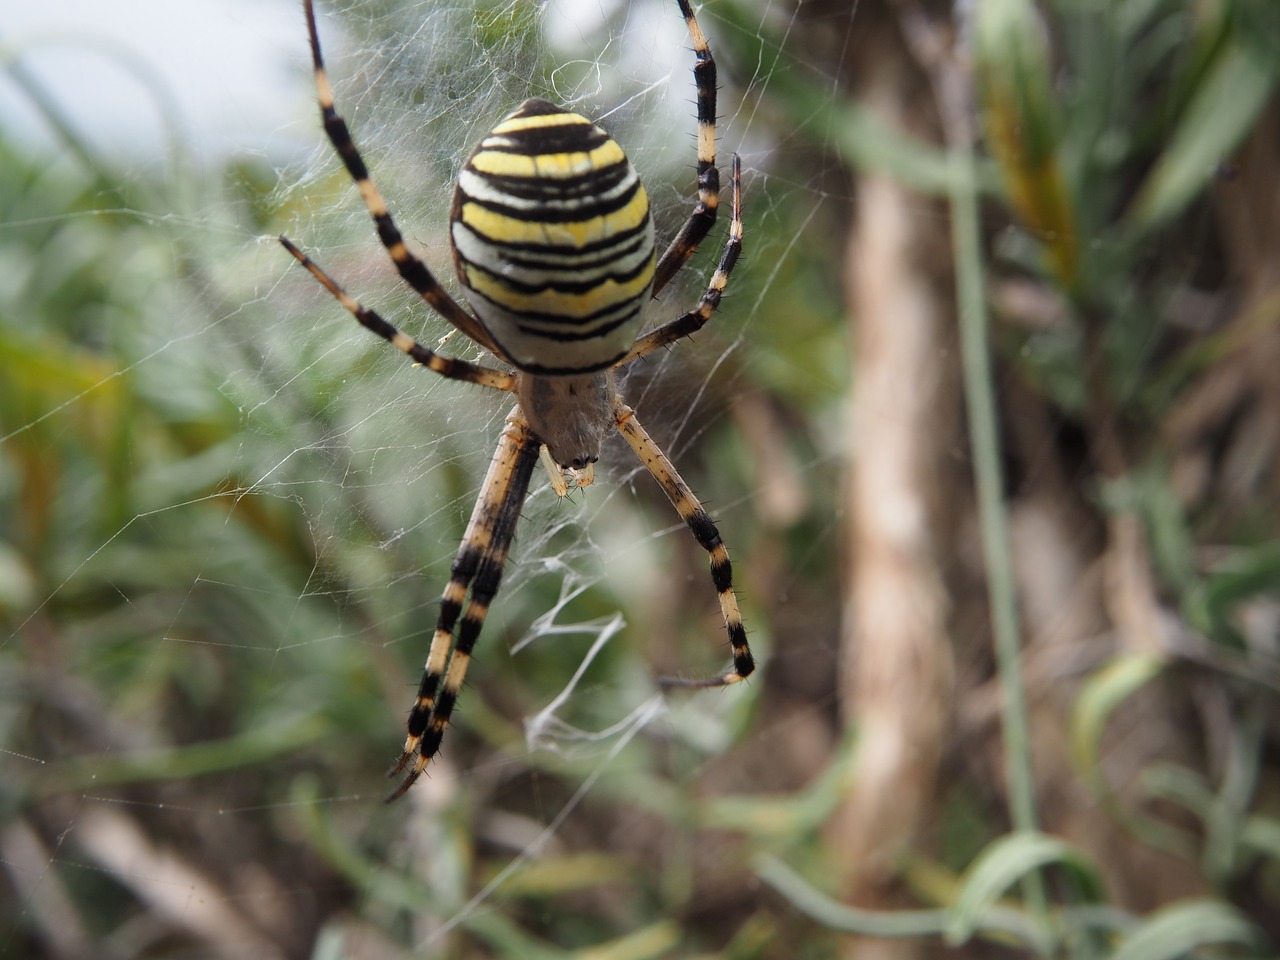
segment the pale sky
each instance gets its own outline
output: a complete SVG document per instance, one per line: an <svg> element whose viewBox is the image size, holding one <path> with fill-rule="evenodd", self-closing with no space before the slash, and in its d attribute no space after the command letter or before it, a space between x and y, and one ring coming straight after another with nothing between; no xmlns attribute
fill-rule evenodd
<svg viewBox="0 0 1280 960"><path fill-rule="evenodd" d="M0 129L35 143L51 145L47 127L5 69L15 56L98 152L135 162L163 152L166 136L165 112L177 121L193 155L211 159L242 153L265 154L281 162L304 154L315 145L317 129L301 0L47 0L7 4L0 25ZM634 85L661 79L672 71L684 81L690 60L682 20L663 4L638 4L630 10L638 32L622 48L644 62L625 67ZM577 48L618 0L553 0L544 11L552 48ZM325 24L327 48L341 51L340 29L332 22ZM692 93L683 84L669 92L683 115Z"/></svg>
<svg viewBox="0 0 1280 960"><path fill-rule="evenodd" d="M114 156L138 160L164 148L163 99L198 156L262 152L281 159L305 150L315 139L313 93L305 72L305 30L300 3L295 0L52 0L44 3L8 3L0 30L0 52L6 67L14 54L96 148ZM48 145L46 127L7 72L0 72L0 125L20 138Z"/></svg>

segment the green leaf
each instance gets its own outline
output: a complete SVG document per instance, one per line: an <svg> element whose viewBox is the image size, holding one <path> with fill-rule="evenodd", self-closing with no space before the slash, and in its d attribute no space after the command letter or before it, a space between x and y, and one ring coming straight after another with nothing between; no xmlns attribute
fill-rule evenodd
<svg viewBox="0 0 1280 960"><path fill-rule="evenodd" d="M753 868L762 881L770 886L795 907L829 929L871 937L890 938L917 938L934 936L946 930L948 911L937 909L905 909L873 910L849 906L835 900L815 887L777 858L763 854L753 859ZM980 933L1005 941L1012 940L1022 943L1041 943L1044 939L1023 912L994 906L983 914L978 924Z"/></svg>
<svg viewBox="0 0 1280 960"><path fill-rule="evenodd" d="M1171 960L1188 954L1197 947L1210 944L1234 944L1250 947L1258 945L1261 939L1259 932L1240 912L1225 904L1208 900L1192 900L1174 904L1153 913L1122 940L1109 960Z"/></svg>
<svg viewBox="0 0 1280 960"><path fill-rule="evenodd" d="M1269 97L1276 78L1276 64L1261 56L1258 50L1241 40L1227 46L1210 67L1204 80L1190 102L1168 146L1145 183L1128 216L1130 230L1140 235L1179 213L1213 175L1221 159L1232 151L1248 131Z"/></svg>
<svg viewBox="0 0 1280 960"><path fill-rule="evenodd" d="M1227 623L1236 607L1259 596L1274 592L1280 582L1280 539L1232 552L1228 558L1213 569L1194 596L1192 610L1204 617L1203 622L1196 625L1210 630Z"/></svg>
<svg viewBox="0 0 1280 960"><path fill-rule="evenodd" d="M1096 902L1105 899L1104 884L1094 865L1081 853L1063 840L1036 832L1023 832L1006 835L991 843L966 872L958 897L950 913L945 933L948 942L955 946L968 940L978 928L982 918L1008 889L1024 877L1049 865L1058 865L1071 873L1085 902ZM1036 950L1044 955L1050 951L1054 932L1045 929Z"/></svg>
<svg viewBox="0 0 1280 960"><path fill-rule="evenodd" d="M855 732L851 729L836 752L835 759L812 785L800 791L783 794L733 795L700 801L696 808L699 825L710 828L732 823L735 829L757 838L794 838L816 829L831 816L832 812L847 796L851 788L851 779L856 773L856 757Z"/></svg>
<svg viewBox="0 0 1280 960"><path fill-rule="evenodd" d="M1095 790L1095 794L1109 791L1102 779L1100 761L1102 745L1110 717L1120 705L1163 670L1166 660L1158 654L1146 652L1121 656L1097 672L1084 686L1075 704L1069 727L1069 739L1072 758L1077 768Z"/></svg>
<svg viewBox="0 0 1280 960"><path fill-rule="evenodd" d="M1246 821L1241 832L1241 843L1258 852L1272 859L1280 861L1280 821L1273 817L1253 816Z"/></svg>

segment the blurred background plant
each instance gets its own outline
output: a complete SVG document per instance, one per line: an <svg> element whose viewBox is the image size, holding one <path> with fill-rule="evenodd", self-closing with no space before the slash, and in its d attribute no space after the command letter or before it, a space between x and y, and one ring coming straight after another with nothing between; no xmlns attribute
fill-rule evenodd
<svg viewBox="0 0 1280 960"><path fill-rule="evenodd" d="M1227 957L1271 956L1280 937L1280 785L1275 770L1280 660L1280 11L1271 0L987 0L963 23L942 3L715 0L699 12L721 65L721 151L745 158L748 254L716 324L627 381L626 394L722 523L765 670L747 689L658 698L653 676L714 671L721 653L706 563L647 479L615 448L597 486L564 503L536 489L442 763L402 804L382 808L380 778L429 639L439 593L504 411L500 402L413 370L353 325L269 239L284 229L367 301L401 318L423 315L397 284L311 113L297 119L311 153L287 164L252 149L227 159L194 156L162 81L148 82L168 133L160 164L119 157L100 148L26 64L32 48L7 47L5 83L39 115L57 146L43 149L0 124L0 855L0 955L66 957ZM552 96L607 121L645 174L666 231L688 211L692 155L687 40L667 3L611 8L363 3L321 12L341 106L433 268L450 275L441 240L451 180L468 145L524 95ZM664 305L691 302L716 253L714 241ZM634 61L661 54L675 64L668 82L643 88ZM432 319L406 323L426 342L446 332ZM295 87L308 84L299 15Z"/></svg>

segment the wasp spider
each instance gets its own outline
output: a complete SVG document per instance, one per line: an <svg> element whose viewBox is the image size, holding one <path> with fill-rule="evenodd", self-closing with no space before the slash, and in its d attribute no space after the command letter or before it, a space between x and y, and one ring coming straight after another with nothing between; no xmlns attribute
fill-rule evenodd
<svg viewBox="0 0 1280 960"><path fill-rule="evenodd" d="M714 679L664 682L705 688L737 683L755 668L733 590L730 561L715 524L622 399L615 386L616 369L699 330L714 315L742 246L740 170L737 155L732 160L732 221L719 265L697 307L636 339L643 307L687 262L716 221L720 178L715 159L716 71L712 54L687 0L677 0L693 44L697 98L697 204L678 235L658 259L648 198L635 170L615 140L587 119L540 99L527 100L498 124L471 153L456 185L449 224L454 263L471 311L454 300L406 245L336 108L322 60L312 0L305 0L305 11L324 130L359 189L383 244L404 281L452 326L513 369L500 370L440 355L418 343L354 299L284 236L280 242L360 323L436 374L516 395L451 571L417 695L408 717L404 750L388 776L406 775L388 801L401 796L420 776L440 747L485 616L498 590L509 547L536 462L549 457L558 491L563 492L565 471L585 485L609 428L618 430L663 489L708 556L732 655L732 665Z"/></svg>

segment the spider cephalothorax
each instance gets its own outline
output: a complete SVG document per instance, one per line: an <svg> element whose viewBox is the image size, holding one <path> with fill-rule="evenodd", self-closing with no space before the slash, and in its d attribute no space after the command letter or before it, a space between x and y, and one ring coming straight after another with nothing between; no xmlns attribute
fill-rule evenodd
<svg viewBox="0 0 1280 960"><path fill-rule="evenodd" d="M473 313L454 300L406 245L337 111L321 55L312 0L305 7L320 108L326 133L356 183L377 227L378 235L403 279L452 326L514 369L505 371L438 355L356 301L285 237L280 241L360 323L439 375L515 394L518 403L510 413L452 568L416 699L408 717L405 747L391 774L409 773L388 799L403 795L437 754L484 620L499 587L509 546L540 450L546 450L560 471L590 469L608 432L616 428L656 479L709 557L734 662L715 679L666 682L694 686L722 686L742 680L755 669L734 594L730 561L715 524L618 394L613 370L697 331L714 315L742 247L739 162L733 157L732 214L729 237L717 268L698 306L637 339L644 306L686 263L715 223L720 180L715 162L716 74L711 52L687 0L677 0L694 46L698 113L698 200L693 212L661 258L657 258L649 202L639 177L617 142L589 120L540 99L529 99L500 122L472 152L458 180L449 222L456 269Z"/></svg>

